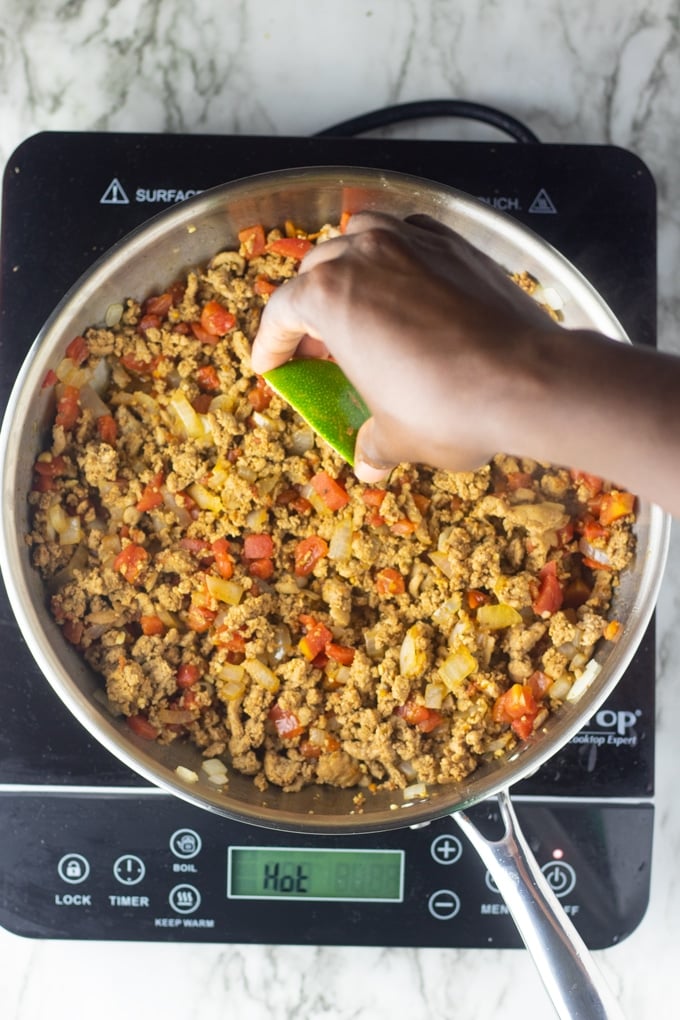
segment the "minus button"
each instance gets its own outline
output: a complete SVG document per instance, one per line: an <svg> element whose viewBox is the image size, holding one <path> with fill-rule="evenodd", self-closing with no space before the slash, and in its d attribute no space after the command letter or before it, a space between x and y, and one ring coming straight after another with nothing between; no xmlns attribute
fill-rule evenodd
<svg viewBox="0 0 680 1020"><path fill-rule="evenodd" d="M440 889L432 894L429 898L428 903L428 910L433 917L438 920L449 920L456 916L460 909L460 900L456 893L447 889Z"/></svg>

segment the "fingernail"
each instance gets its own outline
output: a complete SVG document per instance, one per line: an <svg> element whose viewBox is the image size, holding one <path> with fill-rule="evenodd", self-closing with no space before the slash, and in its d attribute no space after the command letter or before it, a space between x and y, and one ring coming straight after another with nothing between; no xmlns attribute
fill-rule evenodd
<svg viewBox="0 0 680 1020"><path fill-rule="evenodd" d="M388 477L392 467L376 467L361 459L356 459L354 467L354 471L358 479L364 483L375 484L383 481Z"/></svg>

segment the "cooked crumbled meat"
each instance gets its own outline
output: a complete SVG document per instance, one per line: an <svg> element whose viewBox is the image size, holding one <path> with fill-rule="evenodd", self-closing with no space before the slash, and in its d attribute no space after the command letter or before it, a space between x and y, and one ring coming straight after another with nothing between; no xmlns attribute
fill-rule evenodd
<svg viewBox="0 0 680 1020"><path fill-rule="evenodd" d="M479 471L458 474L401 464L384 490L368 488L250 368L250 348L268 294L296 273L296 258L266 250L284 235L246 230L240 251L223 251L162 294L123 301L118 325L85 331L86 356L56 365L58 421L35 467L29 541L34 565L46 581L52 613L68 639L103 678L109 703L139 734L164 743L189 739L208 757L224 756L263 791L270 782L290 792L312 783L362 788L355 799L359 808L372 788L461 781L486 758L505 754L552 710L551 683L560 680L559 691L579 677L603 634L618 578L633 556L634 498L588 475L501 453ZM524 273L516 282L531 292L537 282ZM324 226L319 241L338 232Z"/></svg>

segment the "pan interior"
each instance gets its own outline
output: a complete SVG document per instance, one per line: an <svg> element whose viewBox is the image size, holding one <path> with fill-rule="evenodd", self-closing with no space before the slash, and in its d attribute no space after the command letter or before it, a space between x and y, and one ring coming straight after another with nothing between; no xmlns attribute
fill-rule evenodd
<svg viewBox="0 0 680 1020"><path fill-rule="evenodd" d="M43 583L31 567L22 537L29 529L26 495L31 483L32 468L53 412L51 391L40 389L47 370L57 362L69 340L91 324L103 321L108 307L130 295L139 298L159 290L221 249L234 245L239 230L256 222L274 225L290 219L311 230L326 222L337 222L342 212L373 208L399 217L425 212L460 232L509 271L526 270L561 296L566 326L596 329L621 342L630 342L618 320L582 275L546 242L510 218L455 190L407 175L340 167L300 169L261 175L210 190L152 219L110 250L69 292L41 331L27 357L11 396L0 439L0 463L2 467L2 570L11 603L29 648L53 688L84 726L113 753L143 777L198 806L247 822L288 830L324 833L379 830L417 824L487 797L534 771L582 727L611 691L629 663L649 621L660 583L668 542L668 517L654 505L641 502L636 527L637 554L634 566L623 578L613 612L625 624L622 639L599 650L600 674L577 704L567 704L507 759L483 765L463 783L429 788L425 797L407 801L401 791L368 793L361 809L355 802L357 791L313 786L291 795L273 787L260 794L248 778L232 772L225 790L215 789L200 770L200 752L188 745L157 746L136 738L121 720L113 718L101 704L99 680L64 639L47 611ZM174 771L179 764L198 774L198 783L187 784Z"/></svg>

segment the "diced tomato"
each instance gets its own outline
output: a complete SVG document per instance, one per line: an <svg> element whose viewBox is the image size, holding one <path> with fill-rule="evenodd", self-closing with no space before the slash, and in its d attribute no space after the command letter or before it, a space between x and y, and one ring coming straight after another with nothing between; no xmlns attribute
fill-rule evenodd
<svg viewBox="0 0 680 1020"><path fill-rule="evenodd" d="M329 659L331 659L343 665L349 666L353 663L355 655L355 649L348 646L344 646L331 641L325 647L325 652Z"/></svg>
<svg viewBox="0 0 680 1020"><path fill-rule="evenodd" d="M149 375L154 372L160 362L160 356L151 358L148 362L137 358L130 353L121 355L120 361L125 369L138 375Z"/></svg>
<svg viewBox="0 0 680 1020"><path fill-rule="evenodd" d="M213 553L211 547L207 541L203 539L185 536L181 538L179 543L181 547L196 556L199 560L210 562L213 560Z"/></svg>
<svg viewBox="0 0 680 1020"><path fill-rule="evenodd" d="M278 494L275 501L277 505L285 506L289 506L301 513L309 513L312 509L312 505L306 498L302 496L297 488L293 487L289 489L284 490Z"/></svg>
<svg viewBox="0 0 680 1020"><path fill-rule="evenodd" d="M176 681L178 688L186 689L194 685L199 680L202 675L201 667L194 663L182 663L177 672Z"/></svg>
<svg viewBox="0 0 680 1020"><path fill-rule="evenodd" d="M390 525L390 531L396 535L405 537L412 534L417 528L417 524L407 518L403 518Z"/></svg>
<svg viewBox="0 0 680 1020"><path fill-rule="evenodd" d="M52 478L58 477L66 473L67 467L64 457L60 455L54 455L48 460L44 460L38 459L34 465L34 471L41 476Z"/></svg>
<svg viewBox="0 0 680 1020"><path fill-rule="evenodd" d="M311 478L310 483L312 487L330 510L335 511L340 509L346 505L349 501L349 496L345 488L334 479L325 471L319 471Z"/></svg>
<svg viewBox="0 0 680 1020"><path fill-rule="evenodd" d="M238 237L241 247L240 251L243 256L248 259L257 257L261 255L265 252L266 244L266 239L264 229L260 223L244 229L238 233Z"/></svg>
<svg viewBox="0 0 680 1020"><path fill-rule="evenodd" d="M191 405L198 414L207 414L213 399L210 393L200 393L191 401Z"/></svg>
<svg viewBox="0 0 680 1020"><path fill-rule="evenodd" d="M62 394L58 400L55 419L55 425L61 426L66 430L71 430L75 425L78 419L80 406L80 396L79 389L70 385L65 385Z"/></svg>
<svg viewBox="0 0 680 1020"><path fill-rule="evenodd" d="M159 329L163 320L159 315L153 314L144 314L140 319L137 325L138 329L143 332L152 328Z"/></svg>
<svg viewBox="0 0 680 1020"><path fill-rule="evenodd" d="M333 635L329 628L320 621L316 621L313 617L307 617L310 623L306 624L306 632L299 642L298 647L301 652L308 661L313 661L320 653L325 652L326 646L333 640Z"/></svg>
<svg viewBox="0 0 680 1020"><path fill-rule="evenodd" d="M118 432L116 420L111 414L100 415L96 420L96 428L101 441L114 447L117 440Z"/></svg>
<svg viewBox="0 0 680 1020"><path fill-rule="evenodd" d="M599 539L606 540L611 536L608 528L598 521L588 515L581 523L580 529L584 537L589 543Z"/></svg>
<svg viewBox="0 0 680 1020"><path fill-rule="evenodd" d="M148 720L144 715L139 714L127 717L126 721L131 730L138 736L144 739L151 740L155 740L159 736L159 732Z"/></svg>
<svg viewBox="0 0 680 1020"><path fill-rule="evenodd" d="M297 260L301 260L307 252L311 250L313 244L308 238L298 237L286 237L270 242L266 247L266 251L272 253Z"/></svg>
<svg viewBox="0 0 680 1020"><path fill-rule="evenodd" d="M477 609L479 606L487 604L491 601L491 596L483 591L476 589L470 589L467 593L466 598L468 606L471 610Z"/></svg>
<svg viewBox="0 0 680 1020"><path fill-rule="evenodd" d="M238 631L231 630L225 627L220 627L215 636L216 644L220 647L225 648L232 653L242 656L245 654L246 646L246 642L244 636Z"/></svg>
<svg viewBox="0 0 680 1020"><path fill-rule="evenodd" d="M302 755L309 759L318 758L323 753L328 753L339 750L341 746L340 741L331 733L324 731L323 744L314 743L311 739L302 740L299 745L299 750Z"/></svg>
<svg viewBox="0 0 680 1020"><path fill-rule="evenodd" d="M318 562L328 554L329 547L326 541L318 535L312 535L300 541L296 546L294 552L295 567L294 568L296 575L301 577L310 574Z"/></svg>
<svg viewBox="0 0 680 1020"><path fill-rule="evenodd" d="M128 543L115 558L113 564L114 569L120 572L130 584L135 584L139 578L146 563L149 557L147 550L143 547L134 543Z"/></svg>
<svg viewBox="0 0 680 1020"><path fill-rule="evenodd" d="M583 485L586 489L590 497L594 497L601 492L603 485L603 478L576 469L572 469L569 474L576 485Z"/></svg>
<svg viewBox="0 0 680 1020"><path fill-rule="evenodd" d="M613 489L609 492L603 494L600 505L599 520L602 525L606 526L610 525L617 520L632 513L634 508L635 501L635 497L632 493Z"/></svg>
<svg viewBox="0 0 680 1020"><path fill-rule="evenodd" d="M256 278L253 287L255 293L261 296L268 296L278 289L278 285L262 274L259 274Z"/></svg>
<svg viewBox="0 0 680 1020"><path fill-rule="evenodd" d="M268 408L271 402L273 396L273 392L262 376L258 376L256 385L248 392L247 397L254 409L259 412L262 412Z"/></svg>
<svg viewBox="0 0 680 1020"><path fill-rule="evenodd" d="M573 521L568 521L566 525L556 531L557 547L563 549L573 540L575 531L575 525Z"/></svg>
<svg viewBox="0 0 680 1020"><path fill-rule="evenodd" d="M187 612L187 623L190 629L197 633L204 633L208 631L212 625L217 615L217 613L201 602L193 600Z"/></svg>
<svg viewBox="0 0 680 1020"><path fill-rule="evenodd" d="M141 512L145 512L157 508L163 504L163 494L161 490L164 480L164 476L162 472L158 472L145 487L139 500L136 505L136 509Z"/></svg>
<svg viewBox="0 0 680 1020"><path fill-rule="evenodd" d="M200 322L192 321L189 325L191 331L199 342L213 345L217 343L219 337L211 333L204 329Z"/></svg>
<svg viewBox="0 0 680 1020"><path fill-rule="evenodd" d="M203 329L209 334L214 337L220 337L225 335L235 324L236 318L226 307L216 300L209 300L203 307L200 318L200 323Z"/></svg>
<svg viewBox="0 0 680 1020"><path fill-rule="evenodd" d="M538 708L530 685L515 683L495 701L492 711L492 719L498 723L509 723L513 730L520 739L526 739L533 730L533 723L538 712Z"/></svg>
<svg viewBox="0 0 680 1020"><path fill-rule="evenodd" d="M430 507L431 501L427 496L417 492L412 494L412 499L421 514L425 515Z"/></svg>
<svg viewBox="0 0 680 1020"><path fill-rule="evenodd" d="M248 573L253 577L263 580L268 580L273 576L274 570L274 564L272 559L268 557L263 557L249 560L248 567Z"/></svg>
<svg viewBox="0 0 680 1020"><path fill-rule="evenodd" d="M65 352L67 357L77 365L81 365L89 356L89 349L86 339L82 336L76 336L68 345Z"/></svg>
<svg viewBox="0 0 680 1020"><path fill-rule="evenodd" d="M53 386L58 382L58 378L53 369L49 369L46 374L41 385L41 389L49 388Z"/></svg>
<svg viewBox="0 0 680 1020"><path fill-rule="evenodd" d="M387 567L377 572L375 580L377 593L380 595L396 595L405 593L405 581L402 575L395 568Z"/></svg>
<svg viewBox="0 0 680 1020"><path fill-rule="evenodd" d="M539 590L536 598L532 605L534 612L538 615L551 615L561 608L564 596L561 584L557 576L557 566L555 560L547 562L539 573Z"/></svg>
<svg viewBox="0 0 680 1020"><path fill-rule="evenodd" d="M264 533L260 534L249 534L244 537L243 553L245 558L249 560L255 560L263 558L271 558L274 554L274 544L271 535Z"/></svg>
<svg viewBox="0 0 680 1020"><path fill-rule="evenodd" d="M210 393L216 392L220 390L220 384L218 374L216 369L213 365L207 364L199 367L195 374L197 383L201 389Z"/></svg>
<svg viewBox="0 0 680 1020"><path fill-rule="evenodd" d="M604 571L612 571L612 565L609 563L604 563L591 557L583 556L582 559L582 563L591 570L595 571L599 570Z"/></svg>
<svg viewBox="0 0 680 1020"><path fill-rule="evenodd" d="M225 537L216 540L211 544L211 548L214 555L215 564L221 577L225 579L230 579L234 573L234 560L231 554L229 543Z"/></svg>
<svg viewBox="0 0 680 1020"><path fill-rule="evenodd" d="M376 509L380 507L386 495L386 490L372 488L374 489L364 489L361 494L363 502L368 506Z"/></svg>
<svg viewBox="0 0 680 1020"><path fill-rule="evenodd" d="M343 211L340 218L339 224L339 228L340 232L344 234L350 219L353 214L347 211Z"/></svg>
<svg viewBox="0 0 680 1020"><path fill-rule="evenodd" d="M413 701L408 701L403 705L399 706L395 709L395 713L401 717L410 725L415 726L423 732L428 733L440 725L443 720L439 712L417 703Z"/></svg>
<svg viewBox="0 0 680 1020"><path fill-rule="evenodd" d="M283 708L277 703L268 711L268 717L273 723L279 736L284 739L291 739L303 733L306 728L300 724L298 717L293 712Z"/></svg>
<svg viewBox="0 0 680 1020"><path fill-rule="evenodd" d="M147 636L155 636L164 634L165 630L165 625L161 619L155 615L142 615L140 618L140 623L143 634Z"/></svg>
<svg viewBox="0 0 680 1020"><path fill-rule="evenodd" d="M153 315L159 317L159 321L163 319L167 314L174 302L172 293L168 291L161 294L148 297L143 304L142 308L144 315Z"/></svg>
<svg viewBox="0 0 680 1020"><path fill-rule="evenodd" d="M540 670L536 670L531 674L526 683L530 688L533 696L536 701L540 701L545 695L552 684L552 679L546 674Z"/></svg>

